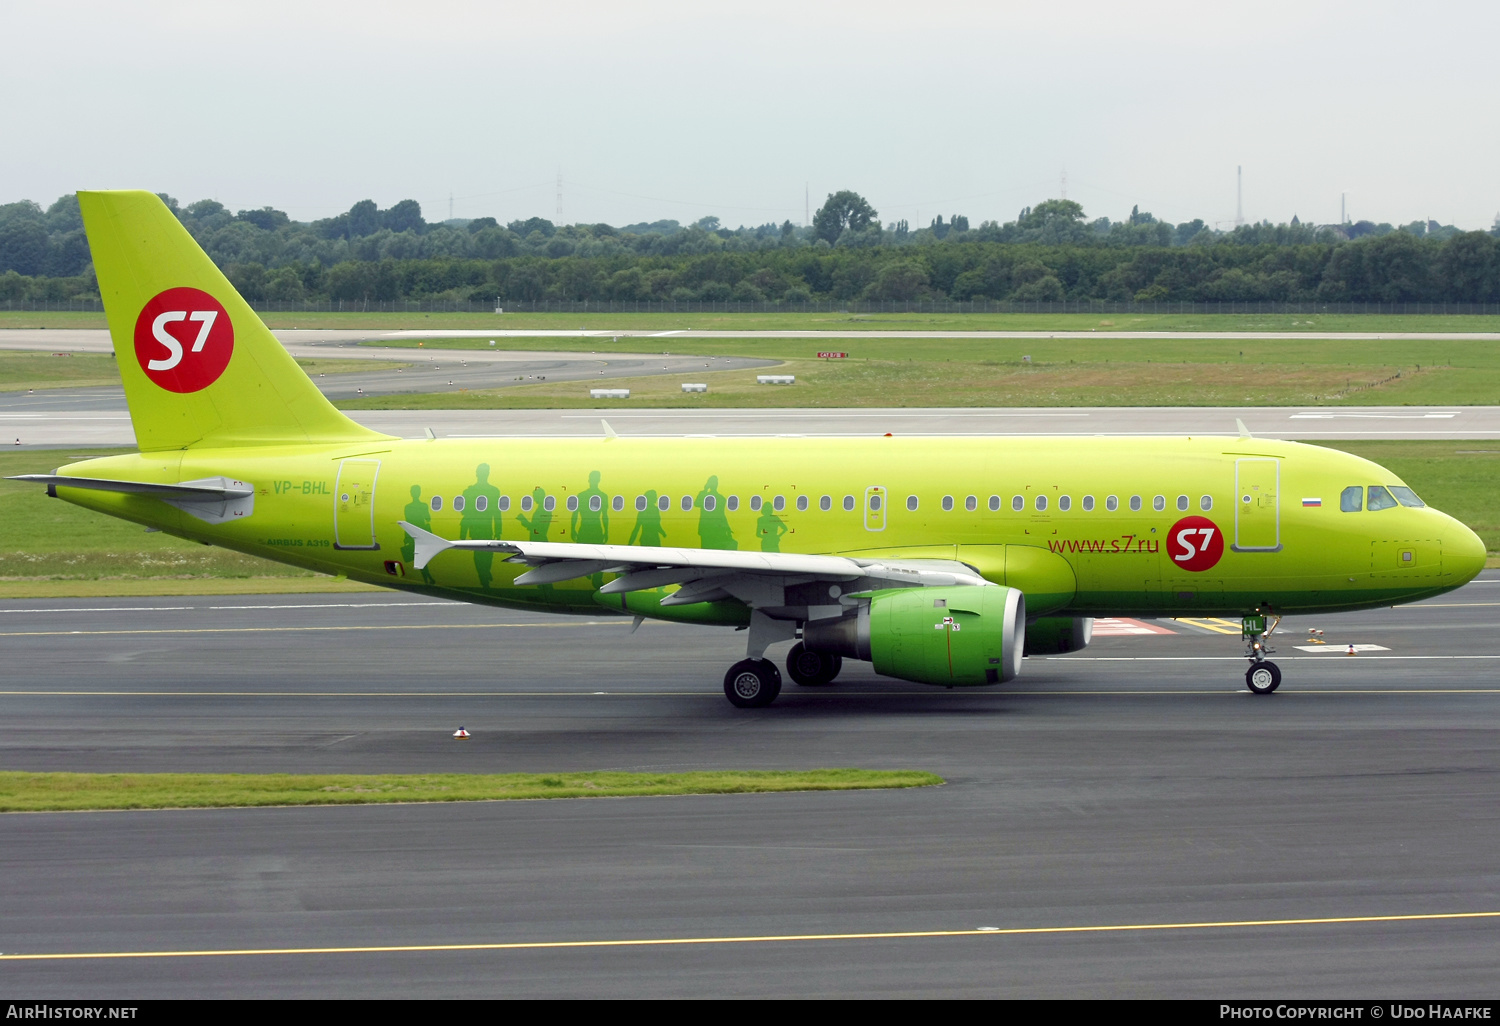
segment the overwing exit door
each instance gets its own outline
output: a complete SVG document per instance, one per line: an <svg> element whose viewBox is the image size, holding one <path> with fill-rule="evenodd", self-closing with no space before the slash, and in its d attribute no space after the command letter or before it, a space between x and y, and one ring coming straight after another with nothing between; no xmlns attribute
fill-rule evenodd
<svg viewBox="0 0 1500 1026"><path fill-rule="evenodd" d="M343 459L340 464L335 490L334 548L344 550L378 550L374 529L374 494L381 461L374 459Z"/></svg>
<svg viewBox="0 0 1500 1026"><path fill-rule="evenodd" d="M869 486L865 492L865 526L867 531L876 532L883 531L886 523L887 489L882 486Z"/></svg>
<svg viewBox="0 0 1500 1026"><path fill-rule="evenodd" d="M1234 551L1253 552L1272 552L1280 550L1279 529L1279 459L1267 457L1250 457L1236 459L1235 528Z"/></svg>

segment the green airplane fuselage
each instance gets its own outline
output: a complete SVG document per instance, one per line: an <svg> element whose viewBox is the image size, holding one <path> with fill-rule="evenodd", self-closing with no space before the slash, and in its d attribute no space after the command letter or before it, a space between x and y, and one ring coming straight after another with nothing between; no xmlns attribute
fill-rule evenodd
<svg viewBox="0 0 1500 1026"><path fill-rule="evenodd" d="M64 468L67 475L172 483L216 477L234 478L254 488L253 502L208 520L153 496L58 487L66 500L189 538L360 581L504 606L595 614L605 610L704 623L744 624L749 612L735 601L660 607L673 588L600 596L609 572L551 585L517 586L513 579L528 568L493 552L452 550L417 570L403 520L448 539L483 538L954 560L969 564L991 581L1023 589L1029 615L1188 615L1347 610L1395 604L1442 593L1469 581L1485 564L1485 547L1469 528L1431 507L1366 508L1372 486L1385 492L1404 483L1376 464L1341 452L1297 443L1240 437L896 438L737 437L355 441L348 444L249 446L168 450L87 461ZM1346 510L1348 489L1359 489L1359 510Z"/></svg>

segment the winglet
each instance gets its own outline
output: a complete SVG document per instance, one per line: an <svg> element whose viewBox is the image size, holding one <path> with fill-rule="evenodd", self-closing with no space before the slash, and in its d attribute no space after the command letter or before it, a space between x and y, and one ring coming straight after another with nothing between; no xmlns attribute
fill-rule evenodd
<svg viewBox="0 0 1500 1026"><path fill-rule="evenodd" d="M601 419L601 424L607 441L615 439L619 437L613 428L608 424L607 420Z"/></svg>
<svg viewBox="0 0 1500 1026"><path fill-rule="evenodd" d="M1252 437L1251 433L1245 424L1242 419L1236 418L1236 423L1240 438L1248 438Z"/></svg>
<svg viewBox="0 0 1500 1026"><path fill-rule="evenodd" d="M451 542L403 520L398 522L400 527L414 540L414 567L419 570L424 569L436 555L454 546Z"/></svg>

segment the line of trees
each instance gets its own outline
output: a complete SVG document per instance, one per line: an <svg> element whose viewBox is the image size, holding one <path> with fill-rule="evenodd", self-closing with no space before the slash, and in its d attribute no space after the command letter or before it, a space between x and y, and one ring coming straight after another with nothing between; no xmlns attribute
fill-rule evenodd
<svg viewBox="0 0 1500 1026"><path fill-rule="evenodd" d="M1014 221L971 226L965 215L940 216L916 231L903 221L884 226L867 200L850 190L831 194L808 226L767 224L729 229L710 216L688 225L668 220L615 227L605 224L556 225L540 217L501 225L492 217L429 224L413 199L383 210L367 199L335 217L303 224L272 208L232 212L216 201L202 200L184 207L165 195L164 201L246 297L254 301L527 300L772 301L792 304L813 300L1000 300L1448 302L1500 302L1500 222L1492 232L1467 232L1434 223L1325 225L1261 223L1219 233L1199 220L1171 225L1135 208L1126 220L1088 219L1077 202L1054 199L1023 209ZM69 194L46 209L28 201L0 206L0 300L59 300L98 295L76 198Z"/></svg>

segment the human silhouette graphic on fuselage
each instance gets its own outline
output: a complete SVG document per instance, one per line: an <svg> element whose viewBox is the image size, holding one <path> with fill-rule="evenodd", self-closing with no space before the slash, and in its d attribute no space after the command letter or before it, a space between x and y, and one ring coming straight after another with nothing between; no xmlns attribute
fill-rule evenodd
<svg viewBox="0 0 1500 1026"><path fill-rule="evenodd" d="M655 490L646 492L646 507L639 512L628 540L627 544L654 547L660 547L664 541L665 535L658 506L658 494Z"/></svg>
<svg viewBox="0 0 1500 1026"><path fill-rule="evenodd" d="M476 469L476 482L463 491L465 507L461 515L459 529L459 539L498 539L501 535L501 516L498 506L499 490L488 482L490 468L488 464L480 464ZM489 588L492 578L491 569L495 553L485 550L476 550L473 555L480 588Z"/></svg>
<svg viewBox="0 0 1500 1026"><path fill-rule="evenodd" d="M579 508L573 512L570 518L570 531L573 541L580 543L605 544L608 540L609 523L608 498L598 486L601 478L600 471L590 472L588 488L579 493Z"/></svg>
<svg viewBox="0 0 1500 1026"><path fill-rule="evenodd" d="M518 513L515 518L518 523L529 532L531 541L547 541L553 518L553 511L546 509L546 492L540 487L535 487L532 496L534 502L532 516L528 517ZM543 592L551 592L553 587L550 583L536 586Z"/></svg>
<svg viewBox="0 0 1500 1026"><path fill-rule="evenodd" d="M698 530L701 548L734 550L738 547L729 524L724 504L724 497L718 493L719 478L710 476L703 490L698 493L696 499L700 512Z"/></svg>
<svg viewBox="0 0 1500 1026"><path fill-rule="evenodd" d="M430 510L427 503L421 500L421 487L413 484L410 488L411 501L404 507L404 519L415 526L427 531L431 531L431 521ZM415 541L409 534L401 546L402 561L409 566L413 564L415 556ZM431 584L434 578L424 566L420 571L424 583Z"/></svg>
<svg viewBox="0 0 1500 1026"><path fill-rule="evenodd" d="M770 502L763 506L761 515L757 522L757 532L760 539L762 552L779 552L780 537L787 533L788 529L783 520L774 513Z"/></svg>

